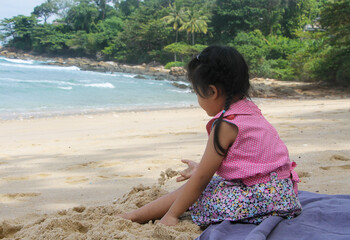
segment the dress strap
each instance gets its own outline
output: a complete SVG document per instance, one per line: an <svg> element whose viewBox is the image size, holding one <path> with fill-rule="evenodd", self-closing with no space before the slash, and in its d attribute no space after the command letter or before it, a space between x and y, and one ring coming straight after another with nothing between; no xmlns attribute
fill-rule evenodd
<svg viewBox="0 0 350 240"><path fill-rule="evenodd" d="M293 184L293 188L296 194L298 195L298 187L297 183L301 182L300 181L299 177L298 176L298 175L294 169L297 165L295 162L292 162L291 168L290 172L291 170L291 176Z"/></svg>

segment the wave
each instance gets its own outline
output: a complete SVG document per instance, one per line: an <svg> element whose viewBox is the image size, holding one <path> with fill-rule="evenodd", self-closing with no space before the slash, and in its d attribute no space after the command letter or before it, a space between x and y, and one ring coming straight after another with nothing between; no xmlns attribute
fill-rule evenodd
<svg viewBox="0 0 350 240"><path fill-rule="evenodd" d="M189 93L192 93L192 90L190 89L181 90L177 90L171 89L173 90L169 90L172 92L181 93L187 93L185 94Z"/></svg>
<svg viewBox="0 0 350 240"><path fill-rule="evenodd" d="M158 82L148 81L143 82L146 84L153 85L157 85L162 86L165 84L161 82L162 81L156 80Z"/></svg>
<svg viewBox="0 0 350 240"><path fill-rule="evenodd" d="M121 74L121 76L128 78L136 78L134 77L138 75L135 74Z"/></svg>
<svg viewBox="0 0 350 240"><path fill-rule="evenodd" d="M108 82L104 83L100 83L92 84L84 84L84 86L91 87L106 88L115 88L114 85Z"/></svg>
<svg viewBox="0 0 350 240"><path fill-rule="evenodd" d="M72 87L58 87L59 89L68 90L72 90Z"/></svg>
<svg viewBox="0 0 350 240"><path fill-rule="evenodd" d="M182 81L173 81L179 84L185 85L189 87L190 85L191 87L191 83Z"/></svg>
<svg viewBox="0 0 350 240"><path fill-rule="evenodd" d="M101 88L115 88L115 87L112 83L108 82L100 83L85 83L87 84L81 83L75 83L63 81L47 80L25 80L9 78L0 78L0 80L11 81L9 82L28 83L42 83L55 84L61 86L57 88L59 88L69 90L71 89L71 86L94 87ZM85 80L86 82L90 82L91 81ZM70 87L64 87L68 85Z"/></svg>
<svg viewBox="0 0 350 240"><path fill-rule="evenodd" d="M59 66L41 65L35 65L15 64L0 63L0 66L11 67L33 69L50 70L68 71L80 71L80 68L79 68L75 66L65 67Z"/></svg>
<svg viewBox="0 0 350 240"><path fill-rule="evenodd" d="M10 82L27 83L46 83L62 85L80 85L78 84L62 81L48 80L26 80L10 78L0 78L0 80L10 81Z"/></svg>
<svg viewBox="0 0 350 240"><path fill-rule="evenodd" d="M34 64L34 60L29 60L17 59L13 59L2 57L0 57L1 60L4 60L8 62L19 64Z"/></svg>

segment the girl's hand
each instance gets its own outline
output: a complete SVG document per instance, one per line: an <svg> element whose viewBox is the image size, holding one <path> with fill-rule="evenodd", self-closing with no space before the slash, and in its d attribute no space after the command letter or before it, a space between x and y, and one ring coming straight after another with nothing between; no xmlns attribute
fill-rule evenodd
<svg viewBox="0 0 350 240"><path fill-rule="evenodd" d="M178 218L169 216L167 214L163 216L159 223L163 224L167 226L175 226L179 221L179 219Z"/></svg>
<svg viewBox="0 0 350 240"><path fill-rule="evenodd" d="M180 175L178 178L176 178L177 183L178 182L183 181L189 179L197 169L198 167L198 163L195 162L190 160L183 159L182 162L188 165L187 169L184 170L180 172L181 177Z"/></svg>

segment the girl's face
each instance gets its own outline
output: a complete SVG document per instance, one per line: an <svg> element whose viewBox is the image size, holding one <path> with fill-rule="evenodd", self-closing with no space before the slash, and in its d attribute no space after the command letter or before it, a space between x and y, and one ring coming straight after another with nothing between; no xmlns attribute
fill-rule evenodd
<svg viewBox="0 0 350 240"><path fill-rule="evenodd" d="M198 102L202 109L206 111L209 117L210 116L214 116L218 114L219 112L223 110L224 102L225 102L225 98L221 97L219 94L218 90L214 85L210 85L209 93L207 97L201 97L198 93L197 95L196 93Z"/></svg>

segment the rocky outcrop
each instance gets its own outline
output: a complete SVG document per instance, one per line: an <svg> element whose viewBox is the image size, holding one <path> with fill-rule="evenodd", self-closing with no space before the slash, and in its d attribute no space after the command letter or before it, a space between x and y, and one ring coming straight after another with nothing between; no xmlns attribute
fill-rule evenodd
<svg viewBox="0 0 350 240"><path fill-rule="evenodd" d="M28 59L42 61L50 61L44 64L50 65L69 66L76 66L83 70L89 71L108 72L121 72L130 73L138 75L147 75L154 76L155 79L162 80L167 79L173 81L185 80L185 75L178 74L174 75L169 74L170 70L166 69L157 62L152 62L148 64L137 65L133 65L121 64L116 62L110 61L96 61L91 59L85 58L74 58L48 57L32 55L20 52L16 52L5 50L0 51L0 55L8 58L23 59Z"/></svg>
<svg viewBox="0 0 350 240"><path fill-rule="evenodd" d="M186 76L187 72L183 67L172 67L169 72L169 74L175 77L181 77Z"/></svg>

